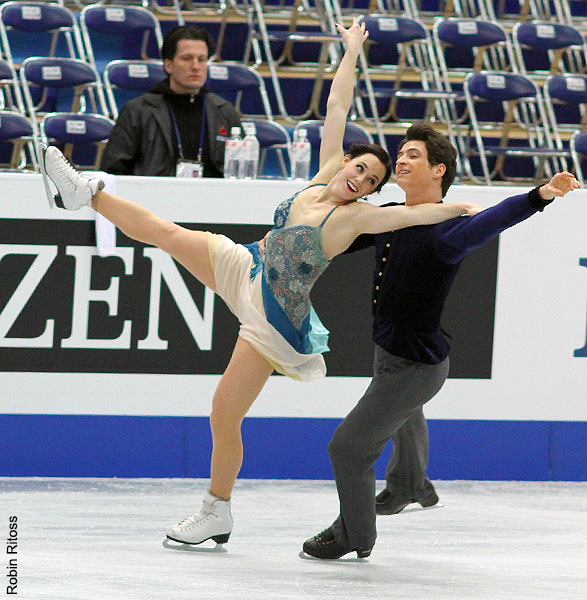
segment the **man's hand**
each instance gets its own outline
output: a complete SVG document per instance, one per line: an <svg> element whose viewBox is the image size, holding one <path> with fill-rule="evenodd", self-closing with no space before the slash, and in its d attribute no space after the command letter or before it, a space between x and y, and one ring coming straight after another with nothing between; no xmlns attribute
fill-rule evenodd
<svg viewBox="0 0 587 600"><path fill-rule="evenodd" d="M551 200L557 197L561 197L575 189L580 188L580 184L576 178L569 172L564 171L554 175L548 183L539 188L539 195L545 200Z"/></svg>
<svg viewBox="0 0 587 600"><path fill-rule="evenodd" d="M265 242L270 232L268 232L264 237L263 239L258 242L258 248L260 253L261 259L262 257L263 259L264 253Z"/></svg>

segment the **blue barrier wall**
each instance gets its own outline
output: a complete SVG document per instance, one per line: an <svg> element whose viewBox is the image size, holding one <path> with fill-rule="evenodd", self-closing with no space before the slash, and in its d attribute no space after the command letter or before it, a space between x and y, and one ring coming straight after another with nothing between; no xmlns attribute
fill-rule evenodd
<svg viewBox="0 0 587 600"><path fill-rule="evenodd" d="M208 421L206 417L145 417L61 415L1 415L0 420L0 476L77 477L208 477L211 442ZM434 479L523 480L587 480L587 457L584 451L587 423L577 422L430 420L430 454L429 477ZM333 479L327 452L327 445L340 419L276 418L246 418L243 425L245 456L240 478L315 479ZM383 480L390 447L376 463L377 477Z"/></svg>

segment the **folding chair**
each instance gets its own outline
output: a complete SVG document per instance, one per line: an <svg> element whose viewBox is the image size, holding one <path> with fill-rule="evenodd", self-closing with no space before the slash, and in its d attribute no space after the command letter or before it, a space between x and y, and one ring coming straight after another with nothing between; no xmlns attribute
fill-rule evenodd
<svg viewBox="0 0 587 600"><path fill-rule="evenodd" d="M570 150L574 167L575 174L581 185L585 185L586 181L583 174L583 162L587 155L587 131L577 131L572 135L570 142Z"/></svg>
<svg viewBox="0 0 587 600"><path fill-rule="evenodd" d="M163 40L159 21L151 11L140 6L114 5L108 4L104 5L96 3L85 7L80 14L80 25L85 47L87 59L99 73L103 73L106 64L112 60L121 59L137 59L146 60L154 58L159 59Z"/></svg>
<svg viewBox="0 0 587 600"><path fill-rule="evenodd" d="M0 5L0 35L3 57L12 65L17 65L31 55L31 46L37 56L65 56L75 58L84 58L83 45L78 25L73 13L68 9L58 4L43 2L30 2L10 1Z"/></svg>
<svg viewBox="0 0 587 600"><path fill-rule="evenodd" d="M552 75L547 78L543 87L543 94L549 121L549 125L552 132L556 147L560 149L568 149L571 136L578 130L587 130L587 75L571 74Z"/></svg>
<svg viewBox="0 0 587 600"><path fill-rule="evenodd" d="M514 53L508 36L503 26L496 22L474 19L451 18L438 20L434 25L432 36L444 89L450 91L458 93L462 96L462 84L466 76L471 72L478 72L482 70L503 71L511 71L514 58ZM460 119L464 119L463 106L457 110Z"/></svg>
<svg viewBox="0 0 587 600"><path fill-rule="evenodd" d="M583 36L578 29L570 25L532 21L515 24L512 33L512 38L518 66L521 73L542 80L551 74L569 72L579 73L585 70L587 59L587 47Z"/></svg>
<svg viewBox="0 0 587 600"><path fill-rule="evenodd" d="M310 143L312 150L312 155L310 171L310 177L317 173L319 165L319 155L324 123L324 120L306 120L297 123L294 129L294 135L296 130L302 129L306 129L307 138ZM348 150L351 144L358 143L373 144L373 138L367 129L356 123L347 121L343 139L343 147L344 151Z"/></svg>
<svg viewBox="0 0 587 600"><path fill-rule="evenodd" d="M158 18L174 18L179 25L184 25L187 20L191 22L205 22L207 27L214 29L215 51L210 60L223 61L222 53L229 23L236 21L241 21L245 18L247 0L150 0L144 0L143 5L148 4L150 8Z"/></svg>
<svg viewBox="0 0 587 600"><path fill-rule="evenodd" d="M24 111L24 106L20 86L18 82L18 77L13 67L6 61L0 58L0 109L7 109Z"/></svg>
<svg viewBox="0 0 587 600"><path fill-rule="evenodd" d="M563 23L572 24L572 18L568 0L518 0L518 2L508 2L505 0L496 0L495 5L495 10L496 16L501 22L516 23L531 20L549 21Z"/></svg>
<svg viewBox="0 0 587 600"><path fill-rule="evenodd" d="M270 151L275 154L281 178L287 179L291 162L291 142L290 137L286 129L281 125L274 121L259 119L247 119L247 121L243 121L243 126L247 123L253 123L256 128L256 136L259 142L260 149L260 153L258 170L259 176L268 175L266 172L271 165L267 162L268 152ZM287 164L285 159L287 156Z"/></svg>
<svg viewBox="0 0 587 600"><path fill-rule="evenodd" d="M147 5L154 13L158 15L175 17L179 25L185 25L185 16L191 19L201 17L212 17L221 15L228 7L228 3L224 0L146 0L142 5Z"/></svg>
<svg viewBox="0 0 587 600"><path fill-rule="evenodd" d="M262 116L269 120L273 119L271 106L263 79L254 69L245 65L233 63L208 63L208 75L206 83L211 92L215 93L232 102L243 117L257 117Z"/></svg>
<svg viewBox="0 0 587 600"><path fill-rule="evenodd" d="M98 169L101 159L102 153L114 125L113 121L101 115L93 114L67 113L56 112L45 115L40 124L41 139L45 143L59 146L68 160L78 168L93 170Z"/></svg>
<svg viewBox="0 0 587 600"><path fill-rule="evenodd" d="M15 105L24 112L24 105L17 74L19 65L32 54L31 48L34 48L34 54L38 56L63 56L73 58L84 58L84 52L80 31L73 13L68 9L58 4L39 2L23 2L11 1L0 4L0 41L2 57L6 60L13 76L13 86Z"/></svg>
<svg viewBox="0 0 587 600"><path fill-rule="evenodd" d="M31 169L38 172L38 164L35 149L37 140L36 129L35 125L26 117L20 113L14 111L0 110L0 167L3 169L16 170Z"/></svg>
<svg viewBox="0 0 587 600"><path fill-rule="evenodd" d="M357 16L361 14L376 14L382 12L382 5L384 3L377 0L332 0L333 4L337 3L341 14L344 16ZM389 11L395 14L400 14L404 12L407 2L403 0L388 0L385 4L387 3Z"/></svg>
<svg viewBox="0 0 587 600"><path fill-rule="evenodd" d="M115 60L107 64L103 75L105 90L108 101L110 114L115 120L118 116L119 110L127 101L144 93L166 78L166 73L161 60Z"/></svg>
<svg viewBox="0 0 587 600"><path fill-rule="evenodd" d="M359 18L369 32L369 39L359 58L360 78L357 88L357 102L358 118L375 123L380 145L385 146L381 121L391 121L407 126L408 122L424 119L434 120L439 119L447 125L451 134L451 119L447 105L448 95L442 84L427 28L419 20L405 17L372 15ZM365 100L369 103L370 115L366 111Z"/></svg>
<svg viewBox="0 0 587 600"><path fill-rule="evenodd" d="M403 16L407 18L418 18L418 9L416 0L376 0L376 10L368 12L371 14L390 15L397 16Z"/></svg>
<svg viewBox="0 0 587 600"><path fill-rule="evenodd" d="M22 64L20 72L21 84L23 89L27 114L37 122L44 113L57 111L88 112L106 114L106 106L102 104L96 105L95 97L91 92L99 89L100 83L98 75L93 67L82 60L69 58L48 58L32 57L25 60Z"/></svg>
<svg viewBox="0 0 587 600"><path fill-rule="evenodd" d="M535 82L521 74L481 72L469 74L465 80L464 87L466 100L470 118L470 126L465 148L465 162L468 173L473 181L492 185L496 180L509 181L540 181L566 165L565 159L569 157L569 153L555 148L550 132L541 94ZM515 170L519 173L523 169L532 173L532 177L522 177L507 173L505 162L515 158L525 158L530 160L521 166L518 160ZM474 173L471 160L474 156L479 158L482 170L482 180Z"/></svg>
<svg viewBox="0 0 587 600"><path fill-rule="evenodd" d="M485 20L496 20L493 4L492 0L406 0L402 3L397 0L379 0L379 5L386 8L389 4L396 5L401 4L405 5L405 16L418 19L428 24L433 24L439 17L445 19L453 17L466 18L479 18ZM390 11L385 10L386 14Z"/></svg>
<svg viewBox="0 0 587 600"><path fill-rule="evenodd" d="M247 64L252 63L257 70L266 62L275 95L278 111L283 119L290 122L306 119L310 116L320 116L320 101L324 83L325 73L337 64L340 58L340 45L341 39L335 28L333 11L330 0L294 0L293 4L280 6L287 15L285 20L282 11L279 16L280 21L276 22L260 0L251 0L252 8L247 12L249 36L243 62ZM285 75L297 75L296 86L296 94L291 96L292 100L300 101L303 88L300 82L303 77L312 83L307 89L311 91L309 100L301 102L301 106L295 113L293 108L287 108L282 87L286 80ZM294 52L294 43L308 51L308 45L319 49L311 55L297 56Z"/></svg>

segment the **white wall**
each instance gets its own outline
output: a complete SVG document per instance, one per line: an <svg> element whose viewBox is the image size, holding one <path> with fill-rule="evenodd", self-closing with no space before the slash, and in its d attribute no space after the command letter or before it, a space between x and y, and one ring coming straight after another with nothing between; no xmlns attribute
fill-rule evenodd
<svg viewBox="0 0 587 600"><path fill-rule="evenodd" d="M578 263L587 256L587 191L578 190L501 236L499 256L492 380L451 379L426 409L429 419L467 419L587 421L587 357L574 357L573 352L586 344L587 318L587 268ZM66 374L1 372L0 377L0 413L168 415L207 415L218 376L176 375ZM164 218L181 222L270 224L275 206L300 187L295 183L274 181L242 182L120 177L116 181L118 194L148 207ZM368 378L329 378L308 384L297 383L282 377L272 377L251 411L251 416L343 417L354 404L368 383ZM39 175L0 174L0 219L29 219L90 220L94 215L88 208L74 213L49 208ZM485 207L529 188L453 186L446 201L473 201ZM401 200L400 190L390 183L375 201ZM163 407L156 399L159 392L168 399Z"/></svg>

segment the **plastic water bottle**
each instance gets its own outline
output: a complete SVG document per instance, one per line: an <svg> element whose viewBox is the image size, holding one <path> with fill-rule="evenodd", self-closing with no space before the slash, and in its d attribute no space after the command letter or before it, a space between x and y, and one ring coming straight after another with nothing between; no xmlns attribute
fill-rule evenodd
<svg viewBox="0 0 587 600"><path fill-rule="evenodd" d="M311 159L311 145L307 138L307 131L304 129L300 129L294 132L294 140L292 146L291 172L293 180L309 180L309 176Z"/></svg>
<svg viewBox="0 0 587 600"><path fill-rule="evenodd" d="M243 149L241 162L240 179L256 179L257 175L259 158L259 143L256 137L256 129L254 124L250 123L246 123L244 126L246 135L243 141Z"/></svg>
<svg viewBox="0 0 587 600"><path fill-rule="evenodd" d="M231 137L227 140L225 145L224 168L224 178L234 179L239 177L239 167L241 159L243 143L240 127L231 127Z"/></svg>

